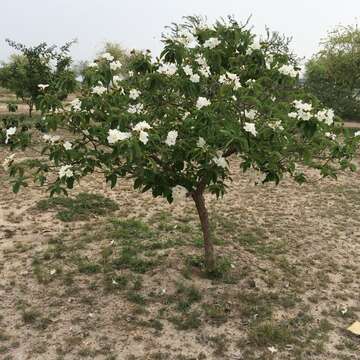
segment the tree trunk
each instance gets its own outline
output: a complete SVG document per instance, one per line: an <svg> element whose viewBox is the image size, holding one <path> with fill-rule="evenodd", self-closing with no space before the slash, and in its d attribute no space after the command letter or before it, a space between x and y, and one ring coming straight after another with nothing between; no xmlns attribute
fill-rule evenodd
<svg viewBox="0 0 360 360"><path fill-rule="evenodd" d="M31 102L29 105L29 116L31 119L32 115L33 105Z"/></svg>
<svg viewBox="0 0 360 360"><path fill-rule="evenodd" d="M205 261L206 270L209 272L213 271L215 267L214 249L212 240L211 235L209 221L208 214L205 203L205 199L203 193L197 191L192 194L192 196L196 206L200 221L203 234L204 245Z"/></svg>

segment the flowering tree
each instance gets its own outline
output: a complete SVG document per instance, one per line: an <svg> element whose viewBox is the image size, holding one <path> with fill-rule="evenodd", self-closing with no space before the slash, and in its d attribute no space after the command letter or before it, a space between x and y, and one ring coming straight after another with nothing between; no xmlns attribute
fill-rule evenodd
<svg viewBox="0 0 360 360"><path fill-rule="evenodd" d="M48 133L44 135L43 158L27 162L30 172L13 158L7 159L5 165L13 177L15 190L26 183L31 173L36 182L47 185L51 194L65 192L80 178L94 172L102 172L111 186L115 186L118 179L127 177L133 180L135 189L152 192L153 196L163 196L171 203L176 187L182 187L193 200L197 209L204 237L205 263L208 271L213 270L215 265L214 251L204 193L209 192L219 197L226 193L226 181L230 179L229 162L236 157L241 159L241 170L255 169L261 173L263 182L273 181L277 184L287 173L299 183L306 181L306 176L296 165L301 163L317 170L323 176L335 176L338 170L349 168L354 170L351 159L360 138L345 131L331 109L322 109L317 100L304 94L298 84L298 68L289 62L288 54L272 44L271 39L258 40L245 25L240 25L233 19L208 27L196 18L188 18L184 24L174 25L169 36L164 37L164 48L159 59L154 60L149 53L139 54L131 60L129 73L124 77L115 74L119 67L110 54L102 55L108 66L92 66L92 84L84 87L82 95L67 108L49 92L44 94L41 101L45 126L49 132L65 128L70 136L66 139ZM13 147L29 145L34 134L19 131L14 127L3 130L3 141ZM50 175L55 167L59 169L55 177Z"/></svg>
<svg viewBox="0 0 360 360"><path fill-rule="evenodd" d="M0 69L0 85L15 93L15 95L28 105L29 109L29 116L31 117L34 106L38 106L38 97L51 84L51 92L61 100L65 99L67 95L75 90L76 85L75 74L70 68L71 62L71 58L68 54L70 48L73 42L67 43L58 49L56 46L48 46L45 42L33 47L27 47L20 43L7 39L8 44L13 48L21 53L20 55L13 55L8 63L4 64Z"/></svg>

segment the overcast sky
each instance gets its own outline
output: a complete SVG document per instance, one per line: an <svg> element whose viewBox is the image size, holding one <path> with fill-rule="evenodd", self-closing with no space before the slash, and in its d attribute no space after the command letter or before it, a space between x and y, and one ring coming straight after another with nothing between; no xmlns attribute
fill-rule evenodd
<svg viewBox="0 0 360 360"><path fill-rule="evenodd" d="M183 15L206 15L210 21L222 16L233 15L240 21L244 21L252 14L251 23L258 34L262 33L266 24L272 29L293 37L293 48L300 57L309 57L317 50L320 39L325 36L328 30L339 24L353 24L360 21L356 16L360 16L360 0L253 0L91 0L0 0L1 8L0 35L0 60L6 60L12 51L5 42L6 37L32 46L44 40L50 44L61 44L77 37L78 43L73 46L72 53L75 60L91 59L102 47L105 41L118 42L125 47L143 49L150 48L156 55L159 51L161 34L165 26L179 21Z"/></svg>

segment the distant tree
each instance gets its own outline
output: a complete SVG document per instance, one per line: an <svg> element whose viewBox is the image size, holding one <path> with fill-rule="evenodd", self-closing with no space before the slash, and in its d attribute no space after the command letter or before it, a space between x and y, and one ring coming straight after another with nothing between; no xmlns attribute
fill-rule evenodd
<svg viewBox="0 0 360 360"><path fill-rule="evenodd" d="M20 43L7 39L9 46L22 53L18 55L11 55L9 63L4 63L0 69L0 85L16 94L15 95L28 105L29 109L29 115L31 118L33 109L39 105L39 95L46 91L50 91L54 95L60 100L66 99L67 95L75 90L76 85L75 74L70 66L72 61L69 55L69 50L73 42L69 42L59 48L42 43L33 47L28 47Z"/></svg>
<svg viewBox="0 0 360 360"><path fill-rule="evenodd" d="M337 27L321 42L322 48L311 60L307 62L306 67L305 83L308 89L316 95L325 105L333 107L338 114L347 119L360 119L360 29L356 26Z"/></svg>

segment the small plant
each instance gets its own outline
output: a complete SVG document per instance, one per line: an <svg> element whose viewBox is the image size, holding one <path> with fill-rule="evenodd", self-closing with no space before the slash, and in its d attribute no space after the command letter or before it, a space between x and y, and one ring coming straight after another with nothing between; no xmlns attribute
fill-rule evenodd
<svg viewBox="0 0 360 360"><path fill-rule="evenodd" d="M15 103L8 103L7 108L8 106L8 111L11 112L16 112L18 109L18 105Z"/></svg>

